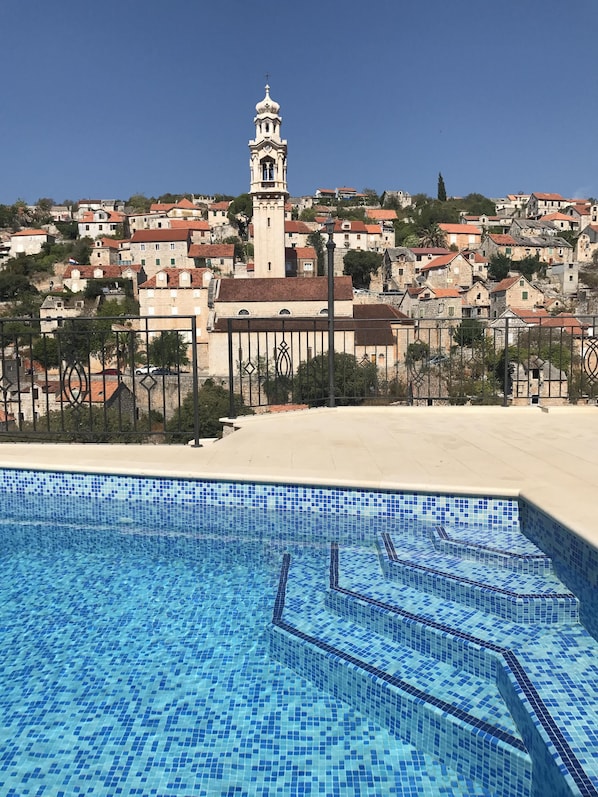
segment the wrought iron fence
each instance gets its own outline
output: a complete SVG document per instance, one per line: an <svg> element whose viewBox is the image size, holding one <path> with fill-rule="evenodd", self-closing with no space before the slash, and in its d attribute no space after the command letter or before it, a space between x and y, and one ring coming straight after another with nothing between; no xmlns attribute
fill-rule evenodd
<svg viewBox="0 0 598 797"><path fill-rule="evenodd" d="M208 376L229 388L229 417L235 417L243 408L258 412L282 405L324 406L331 403L327 316L304 320L287 316L263 319L241 316L227 319L211 334L209 343L199 343L195 317L0 318L0 441L17 440L107 442L199 443L206 436L200 385ZM334 404L501 405L596 403L598 399L598 342L595 316L515 316L492 320L438 318L407 319L390 310L386 317L372 317L364 311L354 317L336 317L334 327Z"/></svg>
<svg viewBox="0 0 598 797"><path fill-rule="evenodd" d="M45 316L39 319L0 318L0 441L17 440L102 442L193 442L199 445L198 372L196 357L196 317L141 317L70 318Z"/></svg>
<svg viewBox="0 0 598 797"><path fill-rule="evenodd" d="M335 318L334 403L371 405L400 403L411 405L469 405L496 404L503 405L595 403L598 397L598 339L594 335L596 316L553 316L530 313L526 316L513 314L495 320L440 318L406 319L393 314L383 318ZM329 404L327 318L310 320L234 318L227 321L231 418L235 413L234 395L239 393L247 405L257 408L290 403L314 406Z"/></svg>

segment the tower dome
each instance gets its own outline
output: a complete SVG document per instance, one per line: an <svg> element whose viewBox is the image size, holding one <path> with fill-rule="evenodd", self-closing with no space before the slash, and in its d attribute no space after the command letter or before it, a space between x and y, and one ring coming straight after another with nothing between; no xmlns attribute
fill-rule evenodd
<svg viewBox="0 0 598 797"><path fill-rule="evenodd" d="M266 94L263 100L256 105L256 111L257 115L268 114L278 115L281 106L271 98L269 93L270 89L269 85L265 85Z"/></svg>

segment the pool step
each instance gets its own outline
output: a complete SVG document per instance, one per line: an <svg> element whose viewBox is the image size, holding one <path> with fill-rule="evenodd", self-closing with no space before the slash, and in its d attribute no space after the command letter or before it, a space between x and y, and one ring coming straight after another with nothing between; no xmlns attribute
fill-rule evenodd
<svg viewBox="0 0 598 797"><path fill-rule="evenodd" d="M531 573L537 575L553 573L553 566L551 558L539 550L523 537L523 543L519 531L507 548L503 538L500 543L493 539L483 539L488 534L486 529L479 530L469 527L452 527L448 525L432 526L428 531L428 535L436 551L464 560L470 560L520 573Z"/></svg>
<svg viewBox="0 0 598 797"><path fill-rule="evenodd" d="M428 551L420 541L412 541L383 531L377 538L384 574L388 578L449 601L463 604L494 615L502 620L519 623L566 624L579 621L579 601L572 593L568 592L550 571L541 574L510 571L492 564L467 561L436 551L432 544Z"/></svg>
<svg viewBox="0 0 598 797"><path fill-rule="evenodd" d="M358 546L344 547L332 546L330 590L325 604L344 618L360 624L388 638L468 671L494 680L513 716L534 762L535 794L576 795L598 794L598 762L595 755L598 708L595 697L598 692L598 664L595 641L580 623L527 625L495 620L491 615L381 578L381 557L372 550Z"/></svg>
<svg viewBox="0 0 598 797"><path fill-rule="evenodd" d="M531 762L513 721L495 684L408 648L357 624L333 614L327 609L328 572L319 573L319 581L306 563L291 564L288 559L287 572L282 576L273 625L270 630L271 655L323 689L354 706L386 727L393 733L438 758L451 767L483 785L497 795L530 795Z"/></svg>

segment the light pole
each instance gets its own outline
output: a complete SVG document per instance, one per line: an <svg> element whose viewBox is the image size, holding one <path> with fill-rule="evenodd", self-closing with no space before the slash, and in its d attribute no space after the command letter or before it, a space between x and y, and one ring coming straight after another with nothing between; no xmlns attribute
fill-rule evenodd
<svg viewBox="0 0 598 797"><path fill-rule="evenodd" d="M325 226L328 236L328 240L326 244L327 254L328 303L328 382L329 390L328 407L335 407L335 374L334 351L334 255L335 245L333 237L335 223L330 213L325 222Z"/></svg>

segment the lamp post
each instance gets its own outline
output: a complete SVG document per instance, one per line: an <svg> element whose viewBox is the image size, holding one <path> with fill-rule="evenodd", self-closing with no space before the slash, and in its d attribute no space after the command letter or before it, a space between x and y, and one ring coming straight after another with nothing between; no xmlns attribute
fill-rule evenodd
<svg viewBox="0 0 598 797"><path fill-rule="evenodd" d="M329 390L328 407L335 407L335 374L334 351L334 255L335 245L333 237L335 223L333 218L329 215L325 222L325 226L328 236L328 240L326 244L327 254L328 303L328 382Z"/></svg>

